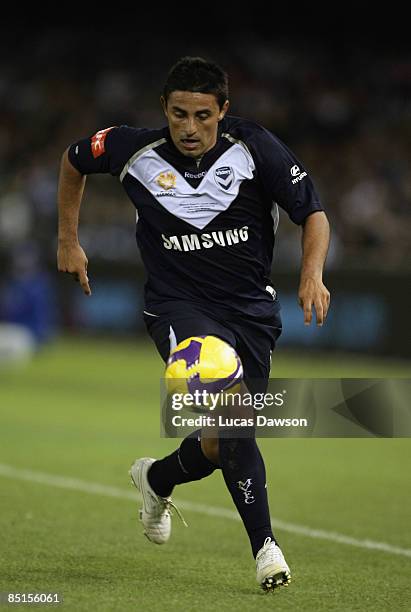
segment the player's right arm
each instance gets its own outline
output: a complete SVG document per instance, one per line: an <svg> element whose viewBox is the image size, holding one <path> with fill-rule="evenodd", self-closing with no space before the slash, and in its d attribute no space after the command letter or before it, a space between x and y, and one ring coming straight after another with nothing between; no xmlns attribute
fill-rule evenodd
<svg viewBox="0 0 411 612"><path fill-rule="evenodd" d="M79 212L87 175L109 173L114 176L120 176L124 167L135 151L144 146L151 141L150 131L143 128L131 128L127 126L113 126L98 131L94 135L80 140L69 146L62 156L59 179L58 192L58 211L59 215L58 234L58 248L57 259L59 271L72 274L81 285L86 295L92 295L87 274L87 257L78 240Z"/></svg>
<svg viewBox="0 0 411 612"><path fill-rule="evenodd" d="M58 239L57 266L59 271L69 273L80 283L85 294L92 295L87 274L88 259L78 240L78 228L80 207L86 180L86 176L81 174L70 162L68 158L68 150L66 150L62 157L60 169L58 188Z"/></svg>

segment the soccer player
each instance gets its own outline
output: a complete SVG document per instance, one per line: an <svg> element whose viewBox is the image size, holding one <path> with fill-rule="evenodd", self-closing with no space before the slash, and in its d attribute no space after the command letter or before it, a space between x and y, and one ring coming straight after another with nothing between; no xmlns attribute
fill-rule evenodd
<svg viewBox="0 0 411 612"><path fill-rule="evenodd" d="M286 146L270 132L252 121L228 115L228 82L226 73L216 64L197 57L186 57L178 60L169 73L160 99L168 125L158 130L125 126L109 127L71 145L62 156L58 195L59 215L58 270L72 274L80 282L85 295L91 295L86 255L79 243L77 233L80 206L87 174L108 173L118 177L137 210L136 238L147 273L144 318L148 331L164 361L178 343L191 336L217 336L234 347L242 360L245 385L252 390L254 380L269 380L271 354L281 330L280 307L270 276L275 233L278 221L278 205L285 209L293 222L302 226L302 264L298 297L308 326L315 308L317 325L323 325L329 305L329 293L322 281L322 273L329 242L329 225L307 170ZM256 563L257 581L266 591L289 583L290 571L271 529L264 463L254 436L207 437L200 431L184 439L177 450L160 460L141 458L133 464L130 475L143 497L141 516L146 535L153 543L162 544L169 540L171 495L175 485L205 478L219 468L244 525Z"/></svg>

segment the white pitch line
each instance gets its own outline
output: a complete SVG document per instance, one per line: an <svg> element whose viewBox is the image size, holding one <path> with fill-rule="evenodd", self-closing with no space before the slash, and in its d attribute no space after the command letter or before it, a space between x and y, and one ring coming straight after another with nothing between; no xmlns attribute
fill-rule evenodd
<svg viewBox="0 0 411 612"><path fill-rule="evenodd" d="M104 496L135 501L142 498L136 491L130 491L120 488L78 479L18 468L4 464L0 464L0 476L17 479L50 486ZM357 539L340 533L311 528L306 526L285 522L278 519L272 519L272 528L316 539L321 539L360 548L374 550L407 557L411 557L411 549L402 548L385 543L364 539ZM239 521L240 517L236 511L220 507L211 506L188 501L179 500L178 505L185 510L214 517Z"/></svg>

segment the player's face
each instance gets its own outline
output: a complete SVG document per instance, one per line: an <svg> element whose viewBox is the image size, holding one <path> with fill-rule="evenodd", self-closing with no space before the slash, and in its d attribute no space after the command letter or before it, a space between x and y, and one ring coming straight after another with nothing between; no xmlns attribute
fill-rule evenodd
<svg viewBox="0 0 411 612"><path fill-rule="evenodd" d="M162 105L169 124L171 138L180 152L187 156L196 158L201 156L216 144L217 137L218 123L224 116L228 108L228 99L220 110L215 94L209 94L185 91L173 91L169 96L167 102L161 97Z"/></svg>

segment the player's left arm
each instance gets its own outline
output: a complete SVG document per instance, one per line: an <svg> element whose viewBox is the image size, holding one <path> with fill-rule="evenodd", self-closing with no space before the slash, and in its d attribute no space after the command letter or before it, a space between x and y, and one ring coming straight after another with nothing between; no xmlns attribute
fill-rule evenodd
<svg viewBox="0 0 411 612"><path fill-rule="evenodd" d="M256 170L268 200L276 203L287 212L292 222L303 227L302 242L303 252L298 296L300 305L304 312L304 324L310 325L312 318L312 309L314 305L316 315L317 325L323 325L329 308L330 295L322 280L322 273L328 249L330 232L327 218L313 183L308 172L288 147L270 132L254 123L254 130L251 134L249 142L256 165Z"/></svg>
<svg viewBox="0 0 411 612"><path fill-rule="evenodd" d="M302 259L298 297L299 303L304 313L304 321L305 325L310 325L312 320L312 307L315 309L317 325L322 326L325 321L329 307L330 301L330 294L323 282L322 276L329 245L330 237L330 233L329 224L326 216L323 211L316 211L309 215L303 222L302 245Z"/></svg>

